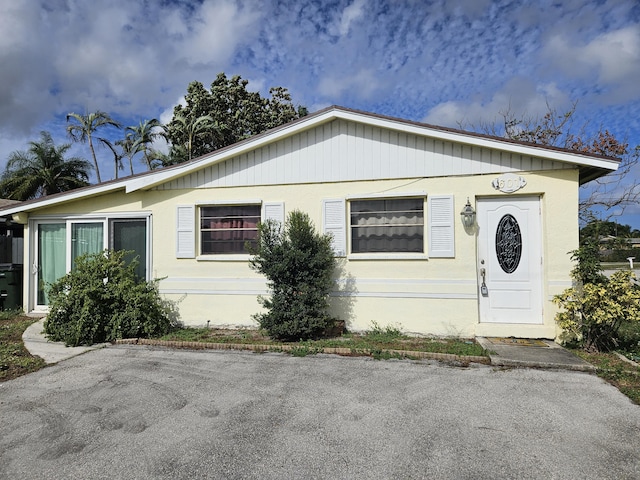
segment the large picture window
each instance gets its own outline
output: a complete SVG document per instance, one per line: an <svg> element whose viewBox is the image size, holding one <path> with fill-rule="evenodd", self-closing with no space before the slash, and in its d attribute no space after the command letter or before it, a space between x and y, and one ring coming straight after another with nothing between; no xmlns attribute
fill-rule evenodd
<svg viewBox="0 0 640 480"><path fill-rule="evenodd" d="M200 246L201 254L246 254L245 243L256 244L258 232L257 226L261 219L261 205L252 205L234 205L206 206L200 207L200 231L201 239Z"/></svg>
<svg viewBox="0 0 640 480"><path fill-rule="evenodd" d="M360 200L350 202L351 253L357 253L424 253L424 198L403 198L401 199L382 199Z"/></svg>

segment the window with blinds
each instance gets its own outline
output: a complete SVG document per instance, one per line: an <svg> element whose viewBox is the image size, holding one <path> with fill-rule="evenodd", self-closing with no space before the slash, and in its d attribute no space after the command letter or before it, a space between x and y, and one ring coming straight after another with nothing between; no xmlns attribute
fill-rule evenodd
<svg viewBox="0 0 640 480"><path fill-rule="evenodd" d="M424 253L424 198L403 198L401 199L375 199L350 201L351 253L394 253L399 252Z"/></svg>
<svg viewBox="0 0 640 480"><path fill-rule="evenodd" d="M201 254L246 254L245 243L256 244L258 232L257 226L261 219L261 213L262 205L252 205L208 206L200 207L200 230L201 240L200 244Z"/></svg>

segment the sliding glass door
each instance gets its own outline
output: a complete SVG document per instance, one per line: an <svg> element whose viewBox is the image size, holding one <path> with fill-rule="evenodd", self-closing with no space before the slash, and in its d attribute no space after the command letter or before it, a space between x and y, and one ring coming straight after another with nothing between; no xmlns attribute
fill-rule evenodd
<svg viewBox="0 0 640 480"><path fill-rule="evenodd" d="M110 248L117 250L124 250L132 252L126 256L126 260L129 262L135 259L139 262L135 270L139 278L147 279L147 224L146 219L116 219L111 221L111 229Z"/></svg>
<svg viewBox="0 0 640 480"><path fill-rule="evenodd" d="M44 220L33 222L33 257L31 289L30 305L37 310L45 310L49 303L48 290L51 284L75 267L76 260L80 255L98 253L107 248L117 250L125 250L133 252L126 256L128 261L135 259L139 262L135 271L141 279L148 280L149 264L149 234L148 229L149 217L136 217L114 218L102 217L104 218Z"/></svg>

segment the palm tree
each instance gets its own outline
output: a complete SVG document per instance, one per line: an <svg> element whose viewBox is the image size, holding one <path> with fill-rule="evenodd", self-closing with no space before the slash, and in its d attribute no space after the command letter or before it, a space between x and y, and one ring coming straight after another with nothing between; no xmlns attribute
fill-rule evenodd
<svg viewBox="0 0 640 480"><path fill-rule="evenodd" d="M110 117L107 113L99 111L84 115L73 113L67 114L66 118L67 122L74 121L74 123L67 125L67 132L72 140L81 143L88 143L92 155L98 183L101 183L101 177L93 143L93 135L97 130L107 126L111 126L120 129L121 125ZM97 137L103 143L108 142L107 138Z"/></svg>
<svg viewBox="0 0 640 480"><path fill-rule="evenodd" d="M72 145L66 144L57 147L54 143L50 133L42 130L40 141L29 141L30 148L26 151L16 151L10 154L6 168L0 179L0 191L4 197L21 201L55 193L63 192L88 185L89 173L92 167L90 162L78 157L65 158L65 154Z"/></svg>
<svg viewBox="0 0 640 480"><path fill-rule="evenodd" d="M174 145L179 151L183 150L179 147L183 147L186 151L187 160L191 160L193 151L194 140L201 134L210 132L213 129L218 135L220 131L218 123L214 121L210 115L201 116L194 119L181 113L175 113L172 121L179 124L177 130L183 134L183 141L181 145Z"/></svg>
<svg viewBox="0 0 640 480"><path fill-rule="evenodd" d="M154 132L153 129L157 127L162 127L162 124L156 119L154 118L149 120L141 121L138 126L130 126L125 129L128 132L126 137L130 136L133 142L136 152L142 152L145 163L148 169L152 169L151 147L150 146L153 142L161 134L158 132Z"/></svg>
<svg viewBox="0 0 640 480"><path fill-rule="evenodd" d="M133 163L133 157L139 152L143 151L139 142L135 141L132 134L128 133L124 139L117 140L115 144L121 147L121 158L127 158L129 162L130 170L130 174L133 175L134 174Z"/></svg>
<svg viewBox="0 0 640 480"><path fill-rule="evenodd" d="M103 144L111 151L114 157L114 170L115 168L114 178L118 180L118 171L123 170L124 166L122 161L126 154L123 147L118 142L114 142L120 147L120 151L117 150L115 146L105 139L100 139Z"/></svg>
<svg viewBox="0 0 640 480"><path fill-rule="evenodd" d="M160 168L171 165L173 165L170 155L159 150L151 149L147 152L149 165L150 170L154 170Z"/></svg>

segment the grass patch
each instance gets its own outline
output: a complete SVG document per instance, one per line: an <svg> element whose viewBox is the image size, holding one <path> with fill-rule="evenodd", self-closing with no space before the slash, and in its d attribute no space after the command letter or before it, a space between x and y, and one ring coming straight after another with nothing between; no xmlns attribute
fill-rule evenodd
<svg viewBox="0 0 640 480"><path fill-rule="evenodd" d="M575 354L597 367L597 375L616 387L636 404L640 405L640 368L622 360L613 353L588 353L583 350L573 350Z"/></svg>
<svg viewBox="0 0 640 480"><path fill-rule="evenodd" d="M314 345L303 344L299 346L295 346L290 349L288 353L296 357L304 357L308 355L314 355L322 352L322 348L315 347Z"/></svg>
<svg viewBox="0 0 640 480"><path fill-rule="evenodd" d="M286 351L296 356L304 356L320 353L326 348L337 348L349 350L352 355L369 355L377 359L400 358L412 358L411 354L403 354L394 351L440 353L464 356L487 356L487 352L473 340L456 338L434 338L414 337L403 334L399 328L394 326L381 327L374 323L371 329L362 333L346 333L338 337L300 342L288 342L274 341L262 331L254 329L183 328L177 330L160 338L162 340L175 341L256 345L266 345L270 351Z"/></svg>
<svg viewBox="0 0 640 480"><path fill-rule="evenodd" d="M31 355L25 348L22 341L22 335L26 328L40 319L23 316L19 312L11 311L2 311L0 314L0 381L7 381L38 370L42 368L46 365L43 359Z"/></svg>

